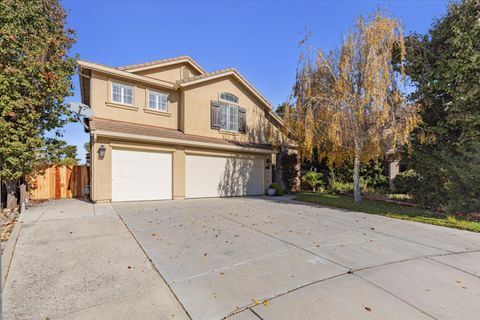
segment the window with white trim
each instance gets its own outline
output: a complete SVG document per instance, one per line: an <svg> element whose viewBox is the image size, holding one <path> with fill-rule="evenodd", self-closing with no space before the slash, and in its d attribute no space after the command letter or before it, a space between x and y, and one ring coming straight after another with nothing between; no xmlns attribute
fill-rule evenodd
<svg viewBox="0 0 480 320"><path fill-rule="evenodd" d="M163 93L158 92L149 90L148 104L148 108L151 109L159 111L166 112L168 111L168 95Z"/></svg>
<svg viewBox="0 0 480 320"><path fill-rule="evenodd" d="M225 105L221 107L220 112L220 128L224 130L239 132L238 119L238 107L229 105Z"/></svg>
<svg viewBox="0 0 480 320"><path fill-rule="evenodd" d="M129 105L133 105L133 87L125 84L123 84L112 82L112 101L118 103Z"/></svg>
<svg viewBox="0 0 480 320"><path fill-rule="evenodd" d="M239 100L240 99L236 96L230 93L226 92L222 92L221 94L220 92L220 100L222 100L230 102L237 104L238 104Z"/></svg>

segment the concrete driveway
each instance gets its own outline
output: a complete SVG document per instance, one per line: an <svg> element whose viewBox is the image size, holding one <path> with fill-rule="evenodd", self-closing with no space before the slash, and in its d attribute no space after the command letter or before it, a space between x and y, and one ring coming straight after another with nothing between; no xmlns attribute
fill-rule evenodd
<svg viewBox="0 0 480 320"><path fill-rule="evenodd" d="M144 203L120 203L112 205L192 319L221 319L228 316L235 319L478 319L480 312L480 234L364 214L314 206L282 198L250 198L211 199Z"/></svg>
<svg viewBox="0 0 480 320"><path fill-rule="evenodd" d="M30 209L20 217L22 225L3 293L5 319L220 319L329 319L479 319L480 310L480 234L294 202L286 198L240 198L106 204L96 205L76 200L52 201Z"/></svg>

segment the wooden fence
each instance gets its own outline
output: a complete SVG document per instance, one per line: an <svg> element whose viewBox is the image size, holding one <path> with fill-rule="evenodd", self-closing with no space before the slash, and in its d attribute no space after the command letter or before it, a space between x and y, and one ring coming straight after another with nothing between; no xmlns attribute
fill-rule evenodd
<svg viewBox="0 0 480 320"><path fill-rule="evenodd" d="M29 177L29 194L31 200L55 199L68 198L84 198L89 196L84 194L84 187L89 185L89 167L85 166L60 166L52 165L52 166L39 170L38 170L36 174Z"/></svg>

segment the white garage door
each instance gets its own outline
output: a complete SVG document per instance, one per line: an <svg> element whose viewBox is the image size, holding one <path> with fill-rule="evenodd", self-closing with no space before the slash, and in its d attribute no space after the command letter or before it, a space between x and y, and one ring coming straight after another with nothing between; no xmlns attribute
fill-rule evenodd
<svg viewBox="0 0 480 320"><path fill-rule="evenodd" d="M193 198L208 197L231 196L254 195L264 194L264 188L263 184L264 178L264 159L244 159L221 157L186 155L186 169L185 173L186 179L186 198Z"/></svg>
<svg viewBox="0 0 480 320"><path fill-rule="evenodd" d="M134 151L115 149L112 152L112 201L130 201L172 199L172 155L168 153Z"/></svg>

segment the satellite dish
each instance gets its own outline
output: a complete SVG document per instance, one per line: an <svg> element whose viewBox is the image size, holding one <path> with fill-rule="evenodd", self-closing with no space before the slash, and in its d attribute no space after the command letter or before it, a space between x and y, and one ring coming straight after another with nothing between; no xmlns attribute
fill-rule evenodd
<svg viewBox="0 0 480 320"><path fill-rule="evenodd" d="M85 104L78 102L72 102L68 103L68 109L74 114L77 119L84 127L88 133L89 129L88 125L84 122L84 118L90 118L94 116L93 112L89 106Z"/></svg>
<svg viewBox="0 0 480 320"><path fill-rule="evenodd" d="M79 116L89 118L93 116L93 112L88 105L78 102L70 102L68 105L69 110Z"/></svg>

